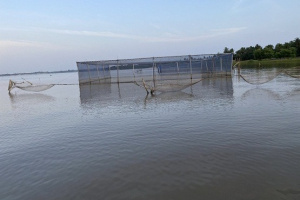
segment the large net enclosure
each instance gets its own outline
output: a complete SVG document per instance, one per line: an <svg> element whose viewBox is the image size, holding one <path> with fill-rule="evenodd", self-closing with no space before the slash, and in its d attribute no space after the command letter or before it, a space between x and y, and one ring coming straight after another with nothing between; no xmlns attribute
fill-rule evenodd
<svg viewBox="0 0 300 200"><path fill-rule="evenodd" d="M118 83L133 83L145 89L150 92L161 91L159 92L178 91L197 83L206 78L217 76L231 76L233 55L224 53L225 54L214 54L192 55L161 57L155 57L131 59L108 60L77 62L79 80L79 84L95 84Z"/></svg>

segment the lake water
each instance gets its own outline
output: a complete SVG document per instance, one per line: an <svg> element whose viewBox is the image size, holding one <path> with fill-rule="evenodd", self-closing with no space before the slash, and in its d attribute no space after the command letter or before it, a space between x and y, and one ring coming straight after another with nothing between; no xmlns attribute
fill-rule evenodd
<svg viewBox="0 0 300 200"><path fill-rule="evenodd" d="M238 77L207 79L180 92L163 93L147 97L144 89L132 84L111 84L86 86L70 85L58 85L44 92L34 93L13 89L10 96L7 91L8 79L19 80L25 79L35 83L78 83L77 73L52 74L0 77L0 200L26 200L41 199L45 200L92 199L118 200L123 199L172 199L250 199L300 199L300 81L282 74L270 82L259 86L248 84Z"/></svg>

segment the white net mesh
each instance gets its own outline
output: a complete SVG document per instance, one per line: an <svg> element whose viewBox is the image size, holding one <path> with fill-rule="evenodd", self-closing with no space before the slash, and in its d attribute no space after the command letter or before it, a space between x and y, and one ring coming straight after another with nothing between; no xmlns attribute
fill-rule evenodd
<svg viewBox="0 0 300 200"><path fill-rule="evenodd" d="M9 80L9 84L8 89L9 93L13 88L17 88L25 91L38 92L40 92L51 88L56 84L49 84L35 85L30 82L26 81L20 82L15 82L11 80Z"/></svg>

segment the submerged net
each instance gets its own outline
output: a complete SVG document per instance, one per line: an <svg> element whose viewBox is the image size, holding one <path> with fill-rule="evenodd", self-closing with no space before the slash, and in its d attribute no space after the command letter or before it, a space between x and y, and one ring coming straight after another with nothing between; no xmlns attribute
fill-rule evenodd
<svg viewBox="0 0 300 200"><path fill-rule="evenodd" d="M300 66L296 66L298 67L291 68L284 71L285 74L293 78L300 78Z"/></svg>
<svg viewBox="0 0 300 200"><path fill-rule="evenodd" d="M155 92L175 92L183 90L203 80L204 79L189 79L163 80L158 80L154 82L152 81L145 81L143 78L142 81L136 82L134 83L137 85L144 88L147 92L148 94L149 92L152 94Z"/></svg>
<svg viewBox="0 0 300 200"><path fill-rule="evenodd" d="M171 92L180 91L189 87L201 81L202 79L198 80L187 80L169 81L167 80L156 83L152 90L152 91L165 92Z"/></svg>
<svg viewBox="0 0 300 200"><path fill-rule="evenodd" d="M238 75L244 80L244 81L250 84L257 85L263 84L271 81L281 74L285 74L293 78L300 78L300 68L299 66L293 68L281 70L270 68L262 68L250 69L242 70L242 73Z"/></svg>
<svg viewBox="0 0 300 200"><path fill-rule="evenodd" d="M15 82L11 80L9 80L9 84L8 89L9 93L13 88L17 88L25 91L38 92L40 92L51 88L56 84L47 84L35 85L28 81L19 82Z"/></svg>
<svg viewBox="0 0 300 200"><path fill-rule="evenodd" d="M257 69L251 70L247 69L249 70L243 70L240 76L243 80L250 84L257 85L263 84L271 81L277 77L282 71L278 71L275 69Z"/></svg>

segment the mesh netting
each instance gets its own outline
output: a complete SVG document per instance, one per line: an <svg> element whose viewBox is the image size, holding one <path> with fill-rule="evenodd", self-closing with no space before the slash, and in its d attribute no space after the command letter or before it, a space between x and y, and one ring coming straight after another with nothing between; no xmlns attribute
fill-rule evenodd
<svg viewBox="0 0 300 200"><path fill-rule="evenodd" d="M161 57L115 60L94 61L82 62L77 62L79 80L79 84L108 83L134 83L152 92L157 91L163 92L166 91L176 91L181 90L194 84L206 77L214 75L231 75L232 58L232 54L206 54L202 55L187 55L183 56Z"/></svg>
<svg viewBox="0 0 300 200"><path fill-rule="evenodd" d="M195 84L203 80L204 79L168 79L152 81L145 81L143 78L141 81L135 82L135 84L146 89L147 93L153 93L157 91L160 92L173 92L182 90Z"/></svg>
<svg viewBox="0 0 300 200"><path fill-rule="evenodd" d="M249 70L243 70L240 75L244 81L245 81L250 84L258 85L266 83L273 80L274 79L282 72L275 69L259 69L251 70L247 69Z"/></svg>
<svg viewBox="0 0 300 200"><path fill-rule="evenodd" d="M292 68L291 68L284 71L285 74L291 77L296 78L300 78L300 66Z"/></svg>
<svg viewBox="0 0 300 200"><path fill-rule="evenodd" d="M263 84L271 81L281 74L285 74L293 78L300 78L300 67L296 67L287 69L267 68L262 68L248 69L242 70L240 74L239 75L243 80L250 84L257 85Z"/></svg>
<svg viewBox="0 0 300 200"><path fill-rule="evenodd" d="M11 80L9 80L9 84L8 89L9 93L13 88L18 88L22 90L34 92L38 92L43 91L49 89L55 85L56 84L51 84L35 85L28 81L19 82L15 82Z"/></svg>
<svg viewBox="0 0 300 200"><path fill-rule="evenodd" d="M23 86L14 86L22 90L28 91L37 92L43 91L51 88L55 85L53 84L49 85L39 85Z"/></svg>

